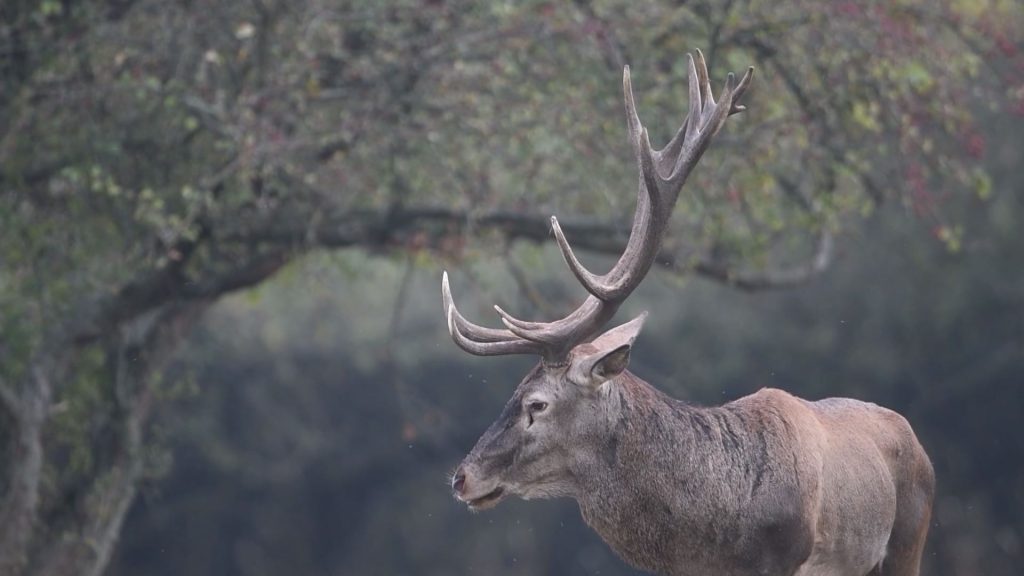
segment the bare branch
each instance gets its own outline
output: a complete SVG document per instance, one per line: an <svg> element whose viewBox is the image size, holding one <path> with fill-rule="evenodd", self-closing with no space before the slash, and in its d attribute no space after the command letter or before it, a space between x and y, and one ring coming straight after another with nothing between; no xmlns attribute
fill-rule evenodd
<svg viewBox="0 0 1024 576"><path fill-rule="evenodd" d="M6 464L6 493L0 503L0 574L18 574L27 559L27 552L31 543L38 514L41 484L44 464L43 428L50 405L52 392L49 375L41 366L42 360L30 367L30 381L26 389L13 433L14 448L12 456Z"/></svg>
<svg viewBox="0 0 1024 576"><path fill-rule="evenodd" d="M211 275L211 277L195 282L187 282L178 290L180 298L190 300L211 300L226 294L253 286L275 274L294 256L294 252L290 250L275 249L261 254L257 254L225 272Z"/></svg>
<svg viewBox="0 0 1024 576"><path fill-rule="evenodd" d="M186 275L183 269L184 264L195 245L189 242L178 251L185 255L180 260L142 275L125 285L115 294L84 304L70 324L68 331L71 340L79 344L90 342L122 323L129 321L170 302L181 300L201 301L214 299L225 294L252 286L274 274L292 257L293 251L287 248L275 248L253 256L224 272L212 272L205 278L193 279Z"/></svg>
<svg viewBox="0 0 1024 576"><path fill-rule="evenodd" d="M182 100L183 105L196 116L204 127L211 132L228 139L237 142L242 138L236 126L224 117L223 111L205 101L199 97L194 95L186 95Z"/></svg>
<svg viewBox="0 0 1024 576"><path fill-rule="evenodd" d="M232 235L229 239L239 242L259 242L268 244L301 247L306 245L310 237L315 238L317 246L332 248L362 247L401 248L412 244L413 237L423 240L426 248L441 249L453 235L494 232L502 236L506 242L524 241L536 243L548 243L552 237L548 218L542 215L498 210L486 213L439 207L409 207L398 210L353 211L338 215L325 215L311 232L309 221L279 219L268 229ZM702 260L692 265L682 265L671 251L663 249L656 258L656 263L677 271L689 272L745 290L773 289L798 284L824 271L831 261L833 240L830 235L824 234L819 240L815 257L807 265L758 275L743 274L713 260ZM575 218L558 221L563 233L572 236L575 247L589 252L620 255L627 243L629 232L624 226L598 218Z"/></svg>
<svg viewBox="0 0 1024 576"><path fill-rule="evenodd" d="M594 35L599 48L609 69L614 71L621 70L630 59L627 52L628 48L622 40L609 20L599 15L590 0L574 0L573 5L589 20L598 24L599 28Z"/></svg>
<svg viewBox="0 0 1024 576"><path fill-rule="evenodd" d="M830 265L834 250L834 239L830 232L823 230L819 236L815 254L804 264L788 268L753 274L736 272L723 265L708 261L701 261L692 266L692 271L702 276L745 291L754 291L785 288L802 284L825 271Z"/></svg>
<svg viewBox="0 0 1024 576"><path fill-rule="evenodd" d="M556 315L557 313L540 294L527 278L523 270L511 256L506 252L504 262L519 290L543 315L550 316Z"/></svg>
<svg viewBox="0 0 1024 576"><path fill-rule="evenodd" d="M7 410L11 417L17 420L20 416L22 404L15 391L0 377L0 404Z"/></svg>
<svg viewBox="0 0 1024 576"><path fill-rule="evenodd" d="M415 263L411 256L407 260L392 307L392 314L389 323L386 342L384 349L384 355L387 361L387 366L394 366L395 354L394 355L395 345L398 340L402 318L408 298L408 293L415 269Z"/></svg>

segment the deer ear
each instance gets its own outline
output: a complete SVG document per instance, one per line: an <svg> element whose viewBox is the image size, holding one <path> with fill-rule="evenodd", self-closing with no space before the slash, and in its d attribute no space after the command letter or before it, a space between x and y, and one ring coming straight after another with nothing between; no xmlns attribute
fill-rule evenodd
<svg viewBox="0 0 1024 576"><path fill-rule="evenodd" d="M627 368L629 361L631 345L625 344L601 357L594 363L590 370L590 378L595 382L600 383L612 379L620 374Z"/></svg>
<svg viewBox="0 0 1024 576"><path fill-rule="evenodd" d="M570 378L578 384L596 387L622 373L628 366L632 344L638 335L647 316L646 312L631 321L607 331L590 343L582 346L590 353L573 360L570 370Z"/></svg>

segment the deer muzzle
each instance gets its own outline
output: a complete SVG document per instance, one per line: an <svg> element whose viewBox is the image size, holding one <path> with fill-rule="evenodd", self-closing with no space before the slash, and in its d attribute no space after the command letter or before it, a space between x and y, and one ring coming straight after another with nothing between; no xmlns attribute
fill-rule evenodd
<svg viewBox="0 0 1024 576"><path fill-rule="evenodd" d="M455 498L468 505L469 509L478 510L488 509L496 505L505 496L505 488L496 482L482 480L475 472L475 468L464 464L458 468L452 478L452 488Z"/></svg>

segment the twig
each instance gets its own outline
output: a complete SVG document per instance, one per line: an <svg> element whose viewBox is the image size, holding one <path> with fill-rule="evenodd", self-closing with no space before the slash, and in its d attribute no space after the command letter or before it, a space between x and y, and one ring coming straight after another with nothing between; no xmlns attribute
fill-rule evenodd
<svg viewBox="0 0 1024 576"><path fill-rule="evenodd" d="M8 386L6 382L0 377L0 402L7 410L10 415L16 420L20 418L21 408L21 402L14 390Z"/></svg>
<svg viewBox="0 0 1024 576"><path fill-rule="evenodd" d="M526 277L525 273L515 260L508 254L508 250L506 247L506 256L504 259L506 266L517 285L520 291L531 303L535 307L545 316L550 317L557 317L558 313L549 306L547 299L543 298L533 285Z"/></svg>
<svg viewBox="0 0 1024 576"><path fill-rule="evenodd" d="M834 238L828 230L822 230L819 237L816 251L810 260L801 265L774 271L767 271L759 274L739 273L722 264L708 261L701 261L692 266L692 271L702 276L745 291L756 291L791 287L805 282L825 271L831 263L834 250Z"/></svg>

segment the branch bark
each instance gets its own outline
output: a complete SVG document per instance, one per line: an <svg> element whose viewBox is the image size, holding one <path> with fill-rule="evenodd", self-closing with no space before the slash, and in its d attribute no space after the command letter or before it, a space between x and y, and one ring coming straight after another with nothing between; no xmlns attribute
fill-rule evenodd
<svg viewBox="0 0 1024 576"><path fill-rule="evenodd" d="M290 250L272 249L258 254L225 271L211 274L200 282L188 279L178 263L147 273L110 296L86 302L70 321L49 331L47 346L41 346L20 395L7 386L0 388L0 400L15 416L11 418L13 433L6 483L7 489L0 504L0 576L16 576L28 567L34 575L61 576L68 574L100 574L106 566L144 470L142 438L152 401L151 374L168 359L185 333L206 308L221 295L259 283L284 266L291 254ZM119 391L118 449L108 470L94 478L83 501L86 512L74 511L80 518L70 530L56 530L49 534L37 530L42 476L45 463L43 436L55 393L51 383L68 358L83 346L107 337L138 350L130 360L120 357L115 380ZM37 542L44 536L50 536L51 542Z"/></svg>
<svg viewBox="0 0 1024 576"><path fill-rule="evenodd" d="M692 270L699 275L745 291L755 291L786 288L802 284L821 274L830 266L834 252L834 240L832 234L825 229L819 234L816 252L806 263L791 267L757 273L739 273L730 269L726 266L709 261L698 261Z"/></svg>
<svg viewBox="0 0 1024 576"><path fill-rule="evenodd" d="M27 559L27 550L31 542L39 506L39 492L44 466L43 428L50 405L52 390L49 374L46 370L47 363L40 361L31 367L22 401L18 404L19 416L14 419L12 451L7 470L7 491L0 505L0 576L13 576L19 574Z"/></svg>
<svg viewBox="0 0 1024 576"><path fill-rule="evenodd" d="M486 213L439 207L420 206L387 210L359 210L336 215L328 214L314 223L303 220L278 219L266 227L258 227L254 231L233 233L226 239L239 242L255 242L295 247L313 245L330 248L341 248L359 246L370 248L394 248L423 245L441 250L449 237L471 233L497 233L507 241L548 242L552 237L549 218L541 215L498 210ZM803 265L755 274L735 270L723 263L706 257L685 266L672 251L664 249L656 261L681 273L691 272L705 278L748 291L789 287L806 281L826 270L832 259L833 239L830 233L822 230L818 239L816 252L809 262ZM620 254L628 239L629 228L600 219L588 218L558 220L561 226L574 245L591 252L607 254Z"/></svg>
<svg viewBox="0 0 1024 576"><path fill-rule="evenodd" d="M13 389L0 377L0 404L12 419L16 420L20 418L22 408L20 399Z"/></svg>

